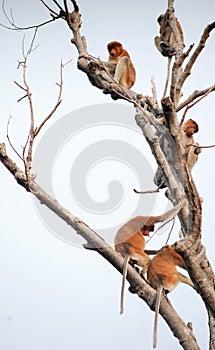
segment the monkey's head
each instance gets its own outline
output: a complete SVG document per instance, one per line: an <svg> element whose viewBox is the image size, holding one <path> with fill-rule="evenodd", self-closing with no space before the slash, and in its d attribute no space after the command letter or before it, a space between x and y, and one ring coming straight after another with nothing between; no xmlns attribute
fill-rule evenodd
<svg viewBox="0 0 215 350"><path fill-rule="evenodd" d="M163 247L162 247L159 253L159 255L162 255L168 257L169 259L173 259L174 262L181 262L181 264L183 264L183 260L181 256L177 253L176 252L174 249L174 245L167 245Z"/></svg>
<svg viewBox="0 0 215 350"><path fill-rule="evenodd" d="M157 23L158 21L159 25L161 25L164 18L164 14L163 14L159 15L159 17L157 19Z"/></svg>
<svg viewBox="0 0 215 350"><path fill-rule="evenodd" d="M198 124L194 121L194 120L190 119L188 120L183 124L183 128L185 133L188 137L191 137L193 134L198 132L199 130Z"/></svg>
<svg viewBox="0 0 215 350"><path fill-rule="evenodd" d="M173 245L166 245L164 246L160 249L159 254L162 255L162 254L164 255L168 255L177 254L174 250Z"/></svg>
<svg viewBox="0 0 215 350"><path fill-rule="evenodd" d="M114 42L110 42L107 46L108 51L111 57L112 56L114 58L118 57L122 52L123 48L121 43L117 41L112 41Z"/></svg>
<svg viewBox="0 0 215 350"><path fill-rule="evenodd" d="M150 232L153 232L154 230L154 224L146 224L148 225L144 225L141 229L142 232L144 236L149 236Z"/></svg>

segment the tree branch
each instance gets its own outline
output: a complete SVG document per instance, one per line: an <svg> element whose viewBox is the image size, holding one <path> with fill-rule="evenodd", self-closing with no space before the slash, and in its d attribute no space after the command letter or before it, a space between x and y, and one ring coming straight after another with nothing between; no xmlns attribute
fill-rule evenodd
<svg viewBox="0 0 215 350"><path fill-rule="evenodd" d="M133 104L137 110L136 119L137 124L141 128L146 139L158 164L162 169L168 188L168 198L174 203L180 202L182 199L186 199L185 204L179 216L183 231L187 237L176 243L176 249L183 257L191 277L209 312L210 324L214 324L215 295L214 290L214 275L201 243L201 225L202 213L201 202L194 182L191 175L188 171L184 157L184 148L176 113L176 109L183 84L190 72L193 65L204 46L210 32L215 27L215 22L208 26L205 30L198 46L185 68L182 72L182 64L192 49L192 45L185 54L183 53L173 8L174 0L169 0L171 26L176 40L177 48L176 60L173 66L171 88L171 98L162 99L162 110L159 108L154 87L152 98L141 95L126 89L116 83L106 70L103 63L88 54L86 39L80 34L81 22L81 16L76 0L71 0L75 11L70 13L67 0L63 0L64 8L56 1L52 1L60 10L59 17L64 19L73 33L73 37L71 41L76 47L79 54L78 61L78 68L87 74L91 84L111 95L113 99L123 98ZM87 241L87 246L99 253L121 273L124 259L118 254L100 237L82 221L60 205L56 200L48 195L34 180L30 172L34 137L38 134L44 124L54 112L55 108L40 125L38 129L34 128L33 110L30 91L24 76L24 89L28 98L30 106L31 122L29 137L26 144L30 143L27 158L28 171L22 172L11 159L7 156L4 144L0 144L0 161L11 173L19 184L38 198L41 203L45 205L68 224ZM169 303L162 297L160 309L161 314L185 350L195 350L199 348L191 329L182 321ZM155 292L130 265L129 265L127 278L132 288L147 304L153 311L155 304ZM165 127L156 118L165 115ZM211 330L212 343L215 335ZM50 10L45 2L41 0L45 7ZM187 98L185 106L189 104ZM193 100L198 97L192 96ZM52 14L57 14L51 10Z"/></svg>
<svg viewBox="0 0 215 350"><path fill-rule="evenodd" d="M34 29L38 30L37 29L51 23L60 18L61 18L61 15L52 10L43 0L40 0L43 4L52 14L52 19L49 20L36 25L35 25L24 27L17 26L14 21L12 14L10 19L8 15L7 16L7 12L5 8L5 0L3 0L2 3L2 10L5 17L9 23L9 26L0 23L0 26L6 29L18 31L24 31Z"/></svg>
<svg viewBox="0 0 215 350"><path fill-rule="evenodd" d="M46 123L53 115L54 114L61 103L62 101L62 94L63 80L62 73L63 65L61 61L60 70L60 83L56 84L59 86L59 92L56 103L51 111L48 115L39 126L40 127L35 128L34 133L34 138L38 135L42 128Z"/></svg>
<svg viewBox="0 0 215 350"><path fill-rule="evenodd" d="M187 106L183 114L180 124L181 127L183 123L185 118L186 114L190 108L191 108L203 99L212 91L213 87L209 88L211 89L208 89L204 95L200 97L191 104L187 105Z"/></svg>
<svg viewBox="0 0 215 350"><path fill-rule="evenodd" d="M178 82L178 89L181 91L182 88L184 83L187 78L191 73L191 70L194 64L201 52L204 48L206 44L206 42L209 37L210 33L215 27L215 22L210 23L212 24L207 25L207 27L205 28L200 40L200 41L196 49L192 55L185 68Z"/></svg>
<svg viewBox="0 0 215 350"><path fill-rule="evenodd" d="M101 255L108 261L122 274L124 259L109 246L108 246L106 242L87 225L77 217L73 215L66 209L62 207L60 203L49 195L31 178L30 181L30 187L25 173L21 171L13 161L7 156L5 146L2 142L0 145L0 160L2 163L10 172L15 178L17 182L27 190L37 197L40 202L45 205L62 219L69 225L89 243ZM160 308L160 313L167 323L185 350L200 350L196 340L191 329L183 322L169 302L167 302L166 298L162 297ZM145 301L153 311L155 306L156 293L131 266L128 266L128 270L127 279L131 285L132 289L136 291L138 296Z"/></svg>
<svg viewBox="0 0 215 350"><path fill-rule="evenodd" d="M180 104L179 104L176 109L177 113L179 111L191 103L196 99L200 97L201 96L206 96L211 92L215 91L215 84L213 84L213 85L205 89L201 90L196 90L186 99Z"/></svg>

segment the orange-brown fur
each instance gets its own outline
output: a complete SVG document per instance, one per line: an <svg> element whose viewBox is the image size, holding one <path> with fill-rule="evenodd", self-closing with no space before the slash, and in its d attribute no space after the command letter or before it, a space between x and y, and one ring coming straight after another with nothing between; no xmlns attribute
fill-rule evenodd
<svg viewBox="0 0 215 350"><path fill-rule="evenodd" d="M190 172L191 172L198 159L199 152L200 154L201 152L201 148L192 146L195 143L193 134L199 132L199 128L198 125L194 120L190 119L183 123L184 139L184 143L186 148L185 153L185 155L186 163ZM167 187L165 179L163 173L162 168L158 167L155 174L154 179L155 184L161 188L163 188ZM164 119L163 117L159 119L160 124L164 124Z"/></svg>
<svg viewBox="0 0 215 350"><path fill-rule="evenodd" d="M142 267L144 271L142 272L147 272L148 267L150 259L147 254L144 253L144 249L146 244L144 236L148 236L154 229L153 225L150 230L150 228L145 230L140 230L132 235L132 236L122 241L121 240L123 236L123 231L121 230L118 231L115 238L115 250L121 254L124 259L128 254L131 259L135 260L136 264Z"/></svg>
<svg viewBox="0 0 215 350"><path fill-rule="evenodd" d="M193 145L194 141L193 134L198 132L199 130L198 124L193 120L191 119L187 120L183 125L183 129L187 137L189 138L191 144L192 143Z"/></svg>
<svg viewBox="0 0 215 350"><path fill-rule="evenodd" d="M115 250L121 254L124 259L123 272L123 277L122 281L121 294L120 313L123 313L124 290L125 280L127 275L127 271L129 260L142 267L143 274L147 272L150 263L150 259L148 255L144 252L145 244L146 244L144 236L148 236L150 232L154 232L154 226L156 223L165 221L177 214L182 207L182 203L179 203L178 205L161 215L157 216L137 216L130 220L119 229L115 237L114 242L115 246Z"/></svg>
<svg viewBox="0 0 215 350"><path fill-rule="evenodd" d="M135 82L136 78L136 74L135 69L130 57L129 53L123 48L122 44L117 41L113 41L108 44L107 47L109 53L109 57L108 62L112 64L112 69L108 68L109 73L113 76L117 83L118 83L127 88L131 88Z"/></svg>
<svg viewBox="0 0 215 350"><path fill-rule="evenodd" d="M175 252L173 246L167 246L162 248L159 252L151 261L148 271L147 278L151 286L155 289L160 285L162 285L164 290L169 292L176 286L178 282L183 282L188 284L192 283L188 278L180 277L184 275L182 275L177 271L176 266L182 267L182 268L186 269L185 265L183 260L179 254Z"/></svg>
<svg viewBox="0 0 215 350"><path fill-rule="evenodd" d="M163 222L169 219L177 214L180 210L182 206L182 203L179 203L178 205L166 212L161 215L157 216L137 216L131 219L118 230L114 239L115 249L118 252L124 257L128 255L137 262L136 263L144 269L146 266L145 272L147 271L149 257L144 253L145 243L145 238L142 236L149 236L149 233L154 231L154 226L156 223ZM146 260L146 265L143 261L144 257Z"/></svg>
<svg viewBox="0 0 215 350"><path fill-rule="evenodd" d="M149 256L144 252L145 244L146 244L144 236L148 236L150 232L154 230L154 224L150 224L152 218L150 217L137 216L121 227L118 231L115 237L114 244L115 242L115 250L121 254L124 259L123 272L120 303L120 312L122 315L124 308L124 296L125 280L127 275L128 263L132 261L136 264L142 267L143 274L147 272L150 261Z"/></svg>
<svg viewBox="0 0 215 350"><path fill-rule="evenodd" d="M198 159L198 155L201 151L201 148L193 147L191 146L195 143L193 134L196 133L200 130L199 129L198 125L194 120L190 119L183 124L183 129L185 133L186 156L187 164L190 171L192 170Z"/></svg>
<svg viewBox="0 0 215 350"><path fill-rule="evenodd" d="M166 293L173 290L179 282L185 283L193 287L192 281L187 277L177 271L176 266L182 267L182 268L186 269L184 262L180 255L175 252L173 246L164 246L158 253L151 261L148 269L147 278L150 284L153 288L157 290L155 310L154 328L153 337L153 348L155 348L157 344L157 334L158 316L161 296L163 289Z"/></svg>

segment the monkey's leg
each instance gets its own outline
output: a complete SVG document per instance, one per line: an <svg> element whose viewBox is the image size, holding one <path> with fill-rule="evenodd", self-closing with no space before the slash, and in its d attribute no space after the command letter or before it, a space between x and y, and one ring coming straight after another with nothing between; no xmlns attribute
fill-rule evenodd
<svg viewBox="0 0 215 350"><path fill-rule="evenodd" d="M116 67L114 78L116 81L118 83L126 87L127 87L127 80L129 76L129 66L130 60L127 56L120 58Z"/></svg>

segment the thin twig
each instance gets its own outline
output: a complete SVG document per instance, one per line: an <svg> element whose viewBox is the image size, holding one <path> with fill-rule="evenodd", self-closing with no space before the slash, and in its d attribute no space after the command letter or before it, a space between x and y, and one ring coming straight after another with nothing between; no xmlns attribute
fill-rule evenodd
<svg viewBox="0 0 215 350"><path fill-rule="evenodd" d="M169 233L167 237L167 239L165 245L167 245L173 230L175 223L175 218L174 216L171 228Z"/></svg>
<svg viewBox="0 0 215 350"><path fill-rule="evenodd" d="M18 104L20 102L27 97L29 96L27 94L23 96L17 100Z"/></svg>
<svg viewBox="0 0 215 350"><path fill-rule="evenodd" d="M52 19L41 23L36 25L25 27L20 27L15 24L14 21L12 12L10 11L11 18L8 17L5 7L5 0L3 0L2 3L2 10L4 15L8 22L9 22L10 26L5 25L1 23L0 22L0 26L6 29L20 31L18 30L23 31L36 28L37 29L56 20L57 19L61 17L55 12L48 7L43 0L40 0L43 4L45 6L49 9L49 11L56 15L56 17L52 17Z"/></svg>
<svg viewBox="0 0 215 350"><path fill-rule="evenodd" d="M135 189L133 189L134 192L138 194L147 194L158 193L160 189L163 184L159 185L155 190L139 191Z"/></svg>
<svg viewBox="0 0 215 350"><path fill-rule="evenodd" d="M64 67L70 63L72 60L73 62L73 58L72 58L67 61L68 62L63 63L63 67Z"/></svg>
<svg viewBox="0 0 215 350"><path fill-rule="evenodd" d="M163 227L174 219L174 217L170 219L165 222L159 227L157 229L148 239L146 243L146 244L156 235L159 230L163 228Z"/></svg>
<svg viewBox="0 0 215 350"><path fill-rule="evenodd" d="M36 50L37 47L32 47L34 46L34 42L36 38L37 30L38 32L38 26L37 29L36 27L33 35L33 38L32 38L29 50L29 55L32 51Z"/></svg>
<svg viewBox="0 0 215 350"><path fill-rule="evenodd" d="M215 91L215 84L213 84L213 85L203 90L196 90L185 100L179 105L178 106L176 110L176 112L180 111L182 109L188 105L188 104L192 102L197 98L200 96L205 95L210 89L210 92Z"/></svg>
<svg viewBox="0 0 215 350"><path fill-rule="evenodd" d="M52 0L55 4L60 10L60 11L64 12L64 10L61 6L56 0Z"/></svg>
<svg viewBox="0 0 215 350"><path fill-rule="evenodd" d="M12 143L9 136L9 127L10 121L12 117L11 115L9 119L8 118L7 127L7 138L10 146L19 158L23 161L23 158L22 157L15 148Z"/></svg>
<svg viewBox="0 0 215 350"><path fill-rule="evenodd" d="M39 126L39 127L35 129L34 133L34 137L36 137L39 133L42 128L45 124L52 116L56 111L58 107L62 101L61 97L62 95L62 90L63 82L62 73L63 65L61 61L60 70L60 83L56 85L60 86L59 87L59 92L56 104L55 105L51 111L48 115Z"/></svg>
<svg viewBox="0 0 215 350"><path fill-rule="evenodd" d="M204 149L210 148L214 148L215 146L215 145L202 146L197 144L190 144L192 145L188 145L187 147L192 146L196 148L206 148Z"/></svg>
<svg viewBox="0 0 215 350"><path fill-rule="evenodd" d="M27 82L26 72L27 68L27 60L33 49L33 44L35 40L36 34L36 32L35 32L32 39L30 47L27 52L26 54L25 51L25 37L23 37L22 48L22 53L24 58L23 65L23 79L24 89L26 92L28 100L30 111L30 124L28 136L24 146L22 154L23 154L23 159L27 183L30 184L30 176L32 160L32 155L34 136L34 112L33 108L32 95L29 86ZM27 152L27 157L26 154L26 150Z"/></svg>
<svg viewBox="0 0 215 350"><path fill-rule="evenodd" d="M69 21L69 15L70 13L69 12L68 5L66 0L62 1L64 2L65 14L67 21Z"/></svg>
<svg viewBox="0 0 215 350"><path fill-rule="evenodd" d="M25 91L26 91L26 88L22 86L22 85L15 81L13 82L21 89ZM23 63L23 62L22 61L22 63ZM19 65L20 65L20 64L19 63Z"/></svg>
<svg viewBox="0 0 215 350"><path fill-rule="evenodd" d="M185 117L189 109L191 108L207 96L208 96L208 94L212 91L213 87L210 87L205 93L204 95L199 98L191 104L188 105L185 110L182 117L180 124L181 127L184 122Z"/></svg>
<svg viewBox="0 0 215 350"><path fill-rule="evenodd" d="M58 16L58 13L56 12L50 7L46 4L44 0L40 0L45 7L53 14L57 16Z"/></svg>

